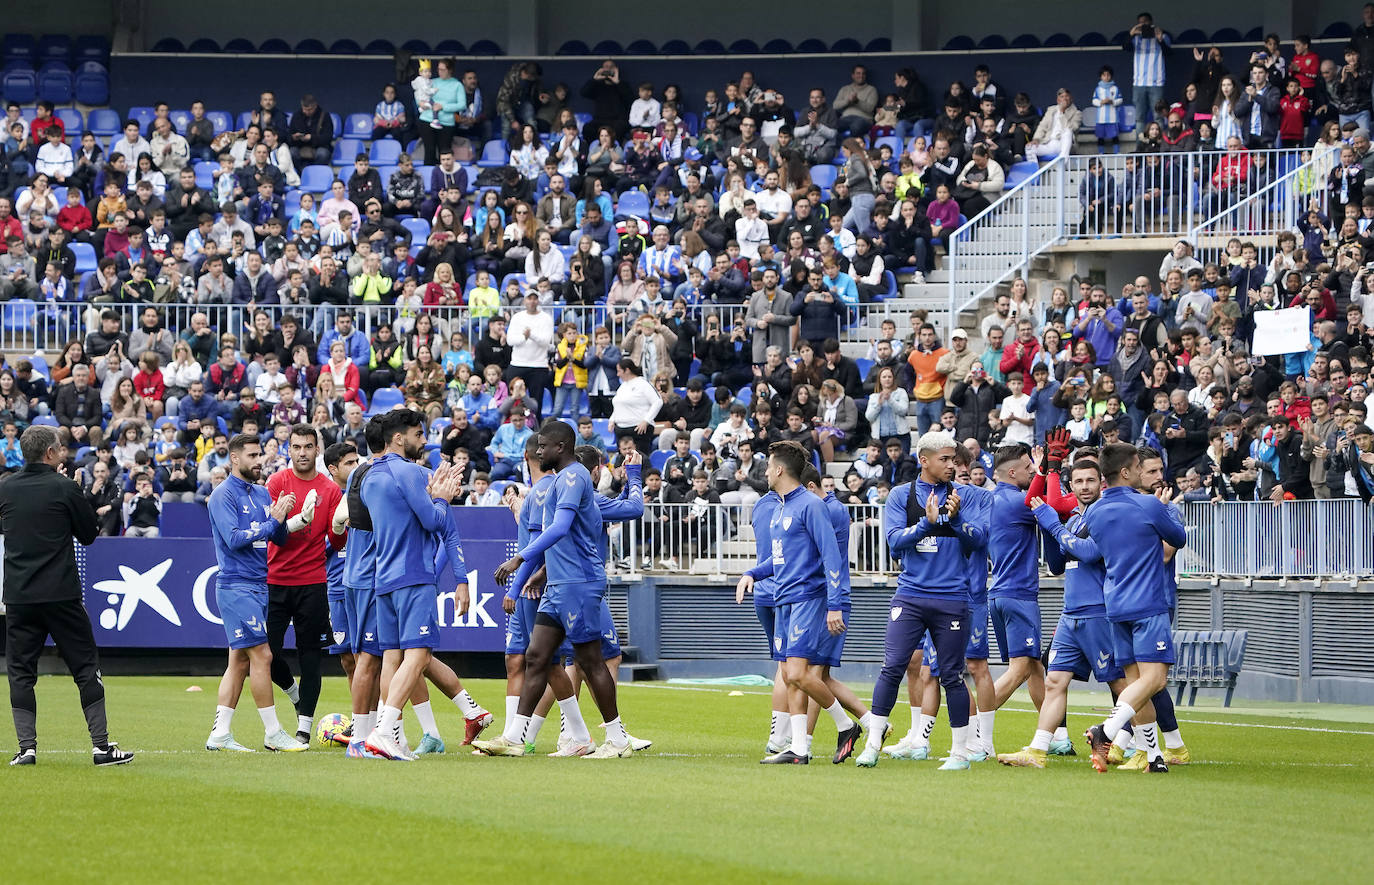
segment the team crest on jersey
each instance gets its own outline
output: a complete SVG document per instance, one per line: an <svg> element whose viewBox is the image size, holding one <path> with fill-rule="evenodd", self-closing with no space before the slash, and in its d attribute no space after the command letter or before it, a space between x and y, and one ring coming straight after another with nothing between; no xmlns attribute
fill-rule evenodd
<svg viewBox="0 0 1374 885"><path fill-rule="evenodd" d="M1048 656L1048 662L1051 664L1056 660L1057 654L1056 650L1051 649Z"/></svg>
<svg viewBox="0 0 1374 885"><path fill-rule="evenodd" d="M781 651L783 647L783 637L779 635L775 637L774 642L775 648L779 651Z"/></svg>
<svg viewBox="0 0 1374 885"><path fill-rule="evenodd" d="M419 629L419 633L421 636L425 636L429 634L429 625L421 625Z"/></svg>
<svg viewBox="0 0 1374 885"><path fill-rule="evenodd" d="M900 606L895 606L891 608L890 616L892 621L896 621L900 617L902 610Z"/></svg>
<svg viewBox="0 0 1374 885"><path fill-rule="evenodd" d="M781 521L784 531L789 530L793 520L792 516L784 516Z"/></svg>
<svg viewBox="0 0 1374 885"><path fill-rule="evenodd" d="M1157 641L1157 651L1164 651L1166 648L1166 642L1161 640L1162 641Z"/></svg>

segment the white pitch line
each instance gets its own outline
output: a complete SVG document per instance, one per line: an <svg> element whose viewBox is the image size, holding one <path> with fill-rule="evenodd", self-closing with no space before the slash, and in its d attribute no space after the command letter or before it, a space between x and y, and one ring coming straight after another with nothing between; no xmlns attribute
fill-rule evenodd
<svg viewBox="0 0 1374 885"><path fill-rule="evenodd" d="M1343 729L1309 726L1263 724L1238 721L1203 720L1178 717L1179 723L1209 725L1287 731L1353 735L1374 736L1374 730ZM739 688L656 684L644 682L624 683L621 687L629 686L667 690L690 691L717 693L737 691L747 695L766 696L770 692L758 691L745 691ZM1035 713L1034 708L1002 707L1009 712ZM1068 714L1078 716L1089 716L1093 714L1070 710ZM871 697L860 696L860 700L871 701ZM1265 714L1245 714L1249 715L1267 715Z"/></svg>

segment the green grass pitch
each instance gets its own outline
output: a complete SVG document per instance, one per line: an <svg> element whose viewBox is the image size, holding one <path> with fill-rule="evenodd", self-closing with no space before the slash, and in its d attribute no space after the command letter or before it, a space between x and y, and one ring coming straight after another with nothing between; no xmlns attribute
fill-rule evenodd
<svg viewBox="0 0 1374 885"><path fill-rule="evenodd" d="M213 715L215 679L169 677L107 679L112 737L141 755L127 768L93 769L74 688L64 676L39 680L40 764L0 773L0 828L6 840L0 880L9 884L378 881L391 882L917 882L922 881L1077 882L1357 881L1374 819L1374 709L1264 704L1226 712L1214 704L1178 710L1195 761L1164 776L1093 772L1084 756L1052 761L1046 771L1010 769L989 762L964 773L937 773L938 762L882 762L873 771L829 764L835 729L824 720L817 731L818 760L807 768L758 766L768 723L768 698L761 690L643 684L622 687L622 710L633 734L655 740L654 748L629 760L548 759L557 722L541 734L539 759L478 759L459 746L463 726L454 706L435 702L449 753L410 764L346 760L342 750L314 746L307 754L210 754L201 749ZM997 747L1006 752L1028 742L1035 724L1026 698L1019 695L997 719ZM1069 726L1074 738L1101 714L1106 696L1077 691ZM261 725L245 690L234 733L246 745L261 746ZM486 679L467 685L477 700L501 716L503 685ZM346 710L344 680L328 679L319 713ZM904 695L893 719L899 736L909 723ZM942 711L934 748L948 748L948 732ZM6 759L15 747L7 724L0 735ZM583 697L594 736L599 718ZM408 716L411 743L418 742L418 725Z"/></svg>

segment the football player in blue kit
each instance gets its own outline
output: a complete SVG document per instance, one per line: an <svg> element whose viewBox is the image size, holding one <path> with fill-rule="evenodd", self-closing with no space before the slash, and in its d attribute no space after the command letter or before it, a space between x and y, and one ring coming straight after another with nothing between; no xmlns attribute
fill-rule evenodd
<svg viewBox="0 0 1374 885"><path fill-rule="evenodd" d="M899 682L928 630L939 661L960 662L967 647L969 631L968 558L986 542L987 534L980 525L963 519L960 491L950 481L954 474L956 442L946 431L929 431L918 439L916 451L921 470L917 480L897 486L890 493L884 507L883 528L890 552L902 562L895 594L892 599L884 646L884 664L874 689L872 726L867 743L855 762L862 768L877 765L885 724L895 703ZM966 770L969 766L967 755L969 694L957 666L943 668L939 679L944 689L952 737L951 752L940 770Z"/></svg>
<svg viewBox="0 0 1374 885"><path fill-rule="evenodd" d="M606 725L606 741L583 759L625 758L634 753L617 709L616 686L601 655L600 608L605 593L606 575L600 543L603 522L595 503L591 473L575 458L575 435L569 425L553 419L540 427L538 450L542 469L558 473L546 503L542 534L496 570L496 581L504 584L525 561L543 553L547 580L526 652L524 682L517 712L502 735L490 741L476 741L473 746L489 755L526 756L526 737L530 721L547 686L549 669L556 665L555 654L565 634L572 640L575 655Z"/></svg>
<svg viewBox="0 0 1374 885"><path fill-rule="evenodd" d="M239 434L229 442L230 475L208 498L208 510L219 571L216 588L216 600L229 644L228 665L219 686L214 724L206 745L207 750L253 752L233 739L231 725L245 676L264 726L264 749L297 753L308 748L283 730L275 710L270 672L271 654L267 644L266 619L267 597L267 543L283 543L288 533L287 518L295 504L294 495L286 494L273 503L266 488L258 484L261 477L262 447L256 436Z"/></svg>
<svg viewBox="0 0 1374 885"><path fill-rule="evenodd" d="M326 537L327 598L331 631L335 643L328 648L329 654L338 656L351 689L356 660L351 647L352 640L348 628L348 606L343 578L346 560L346 523L336 523L334 531ZM343 442L326 447L323 454L323 461L328 475L346 496L348 479L359 463L359 453L351 443ZM352 734L353 722L346 730L332 738L335 742L347 745ZM336 551L332 536L344 536L344 542ZM346 511L346 498L339 503L339 509Z"/></svg>
<svg viewBox="0 0 1374 885"><path fill-rule="evenodd" d="M376 550L372 521L360 493L361 483L373 465L369 460L356 466L346 481L343 503L333 516L333 530L340 534L347 531L342 578L348 636L355 663L350 688L352 710L350 738L346 754L348 758L385 759L366 749L365 740L374 727L380 700L380 682L382 655L378 634L376 602L374 592ZM364 439L372 457L379 457L385 447L381 417L369 421L364 429Z"/></svg>
<svg viewBox="0 0 1374 885"><path fill-rule="evenodd" d="M775 602L774 583L771 574L771 538L769 527L774 510L781 500L777 493L769 490L754 505L751 516L756 552L756 566L746 571L752 580L747 589L752 593L755 611L767 641L770 657L777 664L774 676L771 697L771 716L769 736L766 746L766 755L774 755L788 748L791 742L786 683L783 671L785 624L778 623L778 608ZM746 585L739 581L736 588L736 603L743 604L746 593ZM760 574L765 567L769 571L767 576Z"/></svg>
<svg viewBox="0 0 1374 885"><path fill-rule="evenodd" d="M832 717L838 730L837 752L856 743L862 726L850 719L820 674L827 638L846 629L843 607L849 596L845 584L846 564L823 501L802 487L801 476L809 460L804 449L795 441L781 441L770 445L767 472L770 488L781 498L770 519L770 568L775 583L774 598L786 622L784 675L787 682L791 748L762 759L764 764L808 764L810 759L807 743L807 703L811 698ZM751 590L754 577L747 573L739 580L744 592Z"/></svg>
<svg viewBox="0 0 1374 885"><path fill-rule="evenodd" d="M449 503L461 486L461 477L445 464L431 475L415 461L424 453L423 420L417 411L396 408L382 416L384 451L361 482L361 499L371 516L376 554L375 587L378 637L383 654L382 688L385 695L378 722L364 742L368 750L391 759L414 759L401 745L400 711L420 682L439 639L437 608L437 555L451 524ZM458 584L459 613L466 612L468 595L466 583Z"/></svg>
<svg viewBox="0 0 1374 885"><path fill-rule="evenodd" d="M1070 473L1070 487L1079 504L1066 523L1060 523L1059 514L1040 497L1032 498L1033 513L1040 526L1053 536L1065 558L1063 611L1057 624L1050 649L1045 698L1031 744L1016 753L1000 754L996 760L1010 766L1044 768L1054 732L1064 717L1069 687L1073 678L1087 679L1090 674L1117 694L1125 687L1123 670L1114 662L1112 626L1106 615L1103 591L1106 574L1100 551L1084 526L1084 513L1101 496L1101 476L1097 463L1084 457L1076 460Z"/></svg>
<svg viewBox="0 0 1374 885"><path fill-rule="evenodd" d="M997 483L989 506L987 548L992 570L989 594L989 612L1003 660L1009 667L995 682L992 709L979 712L980 759L994 758L995 710L1001 707L1021 685L1028 684L1031 700L1039 711L1044 697L1044 669L1041 663L1041 622L1038 598L1041 531L1024 498L1035 472L1027 446L1015 445L1000 447L993 462ZM1063 569L1058 545L1051 541L1044 546L1046 563L1055 574Z"/></svg>
<svg viewBox="0 0 1374 885"><path fill-rule="evenodd" d="M1150 699L1166 685L1169 667L1174 661L1165 570L1163 542L1178 550L1186 545L1186 533L1178 512L1152 495L1139 493L1141 458L1138 449L1126 444L1109 444L1102 449L1100 463L1106 485L1098 502L1088 509L1083 522L1104 557L1107 578L1104 595L1107 616L1113 626L1114 656L1126 673L1127 684L1109 718L1085 732L1094 767L1100 772L1108 771L1110 745L1127 723L1134 721L1144 743L1148 771L1162 773L1169 770L1159 747L1154 708Z"/></svg>

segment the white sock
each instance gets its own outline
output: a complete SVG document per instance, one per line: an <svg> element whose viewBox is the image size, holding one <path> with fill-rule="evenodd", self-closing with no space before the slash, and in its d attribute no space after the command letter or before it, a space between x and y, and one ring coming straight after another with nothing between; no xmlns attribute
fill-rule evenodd
<svg viewBox="0 0 1374 885"><path fill-rule="evenodd" d="M381 713L377 728L382 734L396 738L400 729L399 724L401 712L399 708L386 705L382 705Z"/></svg>
<svg viewBox="0 0 1374 885"><path fill-rule="evenodd" d="M504 723L509 723L517 713L519 702L519 695L507 695L505 698L505 714Z"/></svg>
<svg viewBox="0 0 1374 885"><path fill-rule="evenodd" d="M1064 741L1068 740L1068 731L1066 727L1060 726L1055 729L1053 733L1053 741Z"/></svg>
<svg viewBox="0 0 1374 885"><path fill-rule="evenodd" d="M913 706L910 708L911 714L911 727L912 731L918 734L920 733L921 724L923 721L923 715L919 706Z"/></svg>
<svg viewBox="0 0 1374 885"><path fill-rule="evenodd" d="M971 712L968 725L970 730L968 739L970 746L979 746L979 730L976 710Z"/></svg>
<svg viewBox="0 0 1374 885"><path fill-rule="evenodd" d="M859 720L860 726L866 731L871 730L873 717L871 710L862 715Z"/></svg>
<svg viewBox="0 0 1374 885"><path fill-rule="evenodd" d="M920 714L919 725L919 730L916 737L916 746L920 746L929 747L930 739L936 720L935 716L929 716L925 714Z"/></svg>
<svg viewBox="0 0 1374 885"><path fill-rule="evenodd" d="M993 741L996 712L995 710L986 712L979 711L977 714L979 738L983 746L990 748L994 747L994 739Z"/></svg>
<svg viewBox="0 0 1374 885"><path fill-rule="evenodd" d="M231 734L231 725L233 716L235 711L233 707L229 707L220 705L216 707L214 722L211 734L212 737L222 737Z"/></svg>
<svg viewBox="0 0 1374 885"><path fill-rule="evenodd" d="M1185 746L1178 729L1170 731L1163 732L1162 736L1165 747L1171 749L1177 749Z"/></svg>
<svg viewBox="0 0 1374 885"><path fill-rule="evenodd" d="M1131 743L1134 748L1141 751L1146 750L1146 745L1141 726L1136 725L1131 738Z"/></svg>
<svg viewBox="0 0 1374 885"><path fill-rule="evenodd" d="M960 727L955 727L951 726L951 743L950 758L967 758L968 752L967 748L968 734L969 729L967 725Z"/></svg>
<svg viewBox="0 0 1374 885"><path fill-rule="evenodd" d="M413 703L412 707L422 728L422 733L437 737L441 737L431 704L429 701L421 703Z"/></svg>
<svg viewBox="0 0 1374 885"><path fill-rule="evenodd" d="M1134 736L1134 732L1129 732L1122 728L1111 742L1124 753L1125 750L1131 747Z"/></svg>
<svg viewBox="0 0 1374 885"><path fill-rule="evenodd" d="M284 691L288 698L292 703L294 705L299 703L300 695L299 685L294 682L288 687Z"/></svg>
<svg viewBox="0 0 1374 885"><path fill-rule="evenodd" d="M304 732L311 735L313 726L313 717L298 715L298 732Z"/></svg>
<svg viewBox="0 0 1374 885"><path fill-rule="evenodd" d="M812 750L814 739L814 735L809 733L806 737L806 755L808 756L812 755Z"/></svg>
<svg viewBox="0 0 1374 885"><path fill-rule="evenodd" d="M524 744L524 736L530 721L530 717L524 716L517 713L507 722L505 731L503 735L510 743Z"/></svg>
<svg viewBox="0 0 1374 885"><path fill-rule="evenodd" d="M875 751L881 750L883 735L888 721L888 717L875 714L871 714L870 729L866 741L866 747Z"/></svg>
<svg viewBox="0 0 1374 885"><path fill-rule="evenodd" d="M1037 729L1030 745L1032 749L1048 752L1052 738L1051 732Z"/></svg>
<svg viewBox="0 0 1374 885"><path fill-rule="evenodd" d="M1148 761L1152 761L1161 758L1162 754L1158 744L1157 724L1153 722L1139 726L1137 730L1142 736Z"/></svg>
<svg viewBox="0 0 1374 885"><path fill-rule="evenodd" d="M622 746L628 742L628 735L620 717L617 717L606 723L606 741L617 746Z"/></svg>
<svg viewBox="0 0 1374 885"><path fill-rule="evenodd" d="M798 756L806 756L808 749L806 741L807 735L807 718L806 713L790 715L791 731L791 751Z"/></svg>
<svg viewBox="0 0 1374 885"><path fill-rule="evenodd" d="M1131 721L1136 714L1135 710L1123 702L1119 702L1110 716L1103 724L1105 735L1109 740L1113 740L1122 727Z"/></svg>
<svg viewBox="0 0 1374 885"><path fill-rule="evenodd" d="M787 714L779 711L771 711L769 739L769 744L773 746L778 746L784 742L783 732L789 725Z"/></svg>
<svg viewBox="0 0 1374 885"><path fill-rule="evenodd" d="M530 717L530 727L527 736L527 742L532 743L536 742L541 728L546 720L546 717L535 714Z"/></svg>
<svg viewBox="0 0 1374 885"><path fill-rule="evenodd" d="M587 725L582 715L575 696L558 701L559 708L568 730L568 734L571 739L580 743L590 742L591 736Z"/></svg>
<svg viewBox="0 0 1374 885"><path fill-rule="evenodd" d="M479 715L480 709L467 691L462 689L452 700L466 719Z"/></svg>
<svg viewBox="0 0 1374 885"><path fill-rule="evenodd" d="M353 716L353 734L352 741L356 742L360 742L366 739L371 732L373 725L372 713L355 713Z"/></svg>
<svg viewBox="0 0 1374 885"><path fill-rule="evenodd" d="M838 700L835 700L830 707L826 708L826 712L831 716L838 730L843 731L850 727L851 721Z"/></svg>
<svg viewBox="0 0 1374 885"><path fill-rule="evenodd" d="M775 745L786 748L790 745L791 737L791 720L788 712L780 712L774 711L774 716L778 717L777 736L777 741Z"/></svg>
<svg viewBox="0 0 1374 885"><path fill-rule="evenodd" d="M274 706L269 706L257 709L264 725L265 733L269 735L281 730L281 726Z"/></svg>

